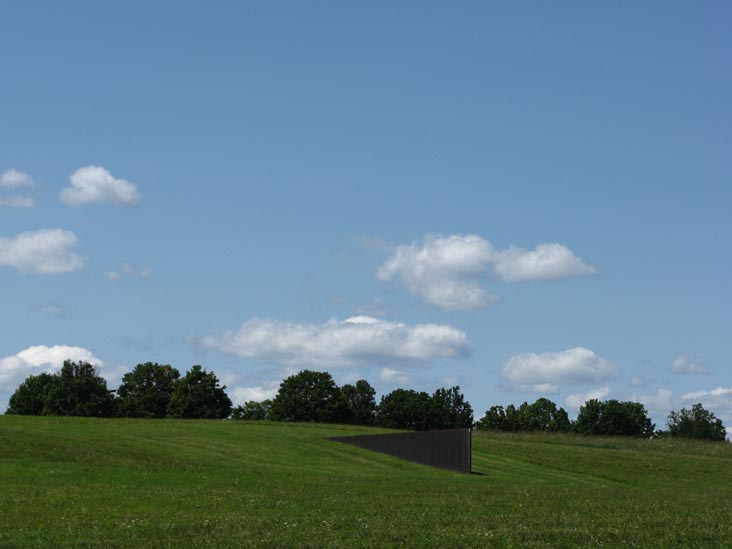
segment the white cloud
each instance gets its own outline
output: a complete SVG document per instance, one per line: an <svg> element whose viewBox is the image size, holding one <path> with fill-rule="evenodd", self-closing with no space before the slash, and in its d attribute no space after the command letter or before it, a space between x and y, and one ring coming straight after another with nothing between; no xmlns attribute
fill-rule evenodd
<svg viewBox="0 0 732 549"><path fill-rule="evenodd" d="M34 188L38 186L29 175L23 172L20 172L14 169L10 169L0 174L0 187L1 187L7 190L16 190L20 188Z"/></svg>
<svg viewBox="0 0 732 549"><path fill-rule="evenodd" d="M242 387L236 387L229 393L235 406L238 405L242 405L250 401L261 402L265 400L272 399L277 395L279 388L279 382L274 382L266 386Z"/></svg>
<svg viewBox="0 0 732 549"><path fill-rule="evenodd" d="M501 279L508 282L559 279L596 273L596 268L588 265L579 258L575 256L571 250L562 244L549 243L536 246L534 250L528 251L512 246L505 250L496 253L493 261L495 271Z"/></svg>
<svg viewBox="0 0 732 549"><path fill-rule="evenodd" d="M447 310L478 310L496 302L497 296L486 293L478 284L478 279L487 276L493 270L496 276L506 282L555 279L594 273L597 269L586 264L564 245L553 243L537 245L531 252L512 246L505 250L496 250L488 240L476 235L426 235L421 243L415 242L393 248L392 254L377 271L378 278L384 282L398 276L412 293L418 294L430 303Z"/></svg>
<svg viewBox="0 0 732 549"><path fill-rule="evenodd" d="M558 352L548 352L540 354L527 353L513 356L504 364L501 370L501 376L519 385L531 385L567 383L592 383L607 380L617 375L617 369L613 364L598 356L591 350L580 347Z"/></svg>
<svg viewBox="0 0 732 549"><path fill-rule="evenodd" d="M594 399L601 400L606 399L610 392L610 388L606 386L598 388L582 393L574 393L567 396L565 403L568 408L572 410L578 410L586 401Z"/></svg>
<svg viewBox="0 0 732 549"><path fill-rule="evenodd" d="M661 388L652 394L631 395L630 401L643 403L650 415L656 422L658 427L663 424L670 411L675 407L673 393L670 389Z"/></svg>
<svg viewBox="0 0 732 549"><path fill-rule="evenodd" d="M106 203L127 206L134 206L140 202L140 195L135 185L123 179L114 178L105 168L92 165L80 168L70 176L71 186L61 190L60 201L71 206L79 206L94 203Z"/></svg>
<svg viewBox="0 0 732 549"><path fill-rule="evenodd" d="M546 394L553 394L559 392L559 386L551 383L541 383L537 384L521 384L511 388L522 392L530 392Z"/></svg>
<svg viewBox="0 0 732 549"><path fill-rule="evenodd" d="M119 269L105 272L106 277L111 280L117 280L124 277L149 278L152 274L152 270L148 268L137 269L132 265L123 262Z"/></svg>
<svg viewBox="0 0 732 549"><path fill-rule="evenodd" d="M286 366L334 367L381 363L428 361L432 359L462 357L471 353L465 333L447 325L423 324L411 326L402 323L386 321L366 316L356 316L343 321L331 320L323 324L299 324L254 318L245 323L237 332L229 331L220 336L203 337L202 343L207 347L243 357L270 361Z"/></svg>
<svg viewBox="0 0 732 549"><path fill-rule="evenodd" d="M0 197L0 207L21 208L31 208L35 207L36 203L34 197L27 196L13 195L15 196L4 197Z"/></svg>
<svg viewBox="0 0 732 549"><path fill-rule="evenodd" d="M709 369L705 366L692 361L689 356L685 354L681 354L674 359L671 368L672 372L679 374L706 374L710 373Z"/></svg>
<svg viewBox="0 0 732 549"><path fill-rule="evenodd" d="M44 372L51 372L59 370L65 360L80 361L88 362L96 366L104 366L103 362L87 349L79 347L60 345L50 347L42 345L27 348L14 355L0 359L0 391L12 391L26 378L31 375L35 375Z"/></svg>
<svg viewBox="0 0 732 549"><path fill-rule="evenodd" d="M446 237L427 235L421 245L415 242L409 245L398 246L394 249L391 257L379 268L377 275L380 280L386 281L397 275L401 278L411 292L418 294L434 305L449 310L475 310L483 308L496 300L495 296L489 295L475 283L474 278L484 274L487 262L492 258L493 248L491 243L476 235L454 235Z"/></svg>
<svg viewBox="0 0 732 549"><path fill-rule="evenodd" d="M728 435L732 433L732 387L726 388L721 386L711 390L701 390L684 394L681 398L682 403L688 408L697 403L701 403L705 409L714 413L716 417L722 420L724 425L728 431Z"/></svg>
<svg viewBox="0 0 732 549"><path fill-rule="evenodd" d="M81 269L84 265L84 260L69 250L77 245L78 239L73 232L60 229L44 229L21 233L11 238L0 238L0 266L7 266L12 267L23 273L42 274L48 274L70 272Z"/></svg>
<svg viewBox="0 0 732 549"><path fill-rule="evenodd" d="M410 374L407 372L393 369L389 368L383 368L379 374L379 379L391 385L404 385L408 383L411 378Z"/></svg>

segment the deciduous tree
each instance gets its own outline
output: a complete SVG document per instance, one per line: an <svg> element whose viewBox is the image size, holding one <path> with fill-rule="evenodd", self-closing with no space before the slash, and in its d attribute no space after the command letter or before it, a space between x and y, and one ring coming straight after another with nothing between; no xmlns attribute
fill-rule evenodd
<svg viewBox="0 0 732 549"><path fill-rule="evenodd" d="M650 420L643 404L635 402L626 402L615 400L600 401L593 398L580 407L579 413L574 425L576 431L582 434L615 435L646 437L653 435L655 425Z"/></svg>
<svg viewBox="0 0 732 549"><path fill-rule="evenodd" d="M186 419L225 419L231 414L232 403L225 391L226 386L220 386L219 381L214 372L208 372L199 365L195 365L177 382L167 408L167 417Z"/></svg>
<svg viewBox="0 0 732 549"><path fill-rule="evenodd" d="M429 430L432 424L431 420L433 411L432 402L429 394L425 392L419 392L412 390L396 389L389 394L382 396L378 409L377 424L384 427L391 428L417 430Z"/></svg>
<svg viewBox="0 0 732 549"><path fill-rule="evenodd" d="M268 399L261 402L249 401L232 409L231 420L237 420L262 421L270 419L272 405L272 401Z"/></svg>
<svg viewBox="0 0 732 549"><path fill-rule="evenodd" d="M57 382L49 386L45 408L50 415L100 417L107 417L113 415L114 407L113 392L107 389L106 380L98 375L97 371L93 365L83 361L78 363L66 360L57 375Z"/></svg>
<svg viewBox="0 0 732 549"><path fill-rule="evenodd" d="M704 409L701 403L693 404L691 409L683 408L678 411L673 411L669 414L667 423L670 435L674 436L719 441L724 441L726 438L726 431L721 420L717 418L713 413Z"/></svg>
<svg viewBox="0 0 732 549"><path fill-rule="evenodd" d="M471 428L473 421L473 411L471 405L466 401L464 396L460 391L460 386L455 386L449 389L441 388L436 390L431 397L432 404L432 408L430 420L430 429L440 429Z"/></svg>
<svg viewBox="0 0 732 549"><path fill-rule="evenodd" d="M341 387L341 391L350 411L351 421L357 424L364 425L373 425L376 415L376 410L375 389L365 380L358 380L354 385L350 384L346 384Z"/></svg>
<svg viewBox="0 0 732 549"><path fill-rule="evenodd" d="M58 377L47 373L40 373L42 374L29 376L16 390L10 398L6 414L31 415L47 415L51 412L47 407L49 396L52 390L58 382Z"/></svg>
<svg viewBox="0 0 732 549"><path fill-rule="evenodd" d="M122 417L159 418L166 417L168 407L176 384L180 376L179 371L169 365L148 362L136 366L133 371L124 375L120 386L117 392L117 414Z"/></svg>
<svg viewBox="0 0 732 549"><path fill-rule="evenodd" d="M342 393L329 373L304 370L287 378L281 382L279 390L272 403L272 418L279 421L323 422L328 423L343 422L347 421L349 414L349 408Z"/></svg>

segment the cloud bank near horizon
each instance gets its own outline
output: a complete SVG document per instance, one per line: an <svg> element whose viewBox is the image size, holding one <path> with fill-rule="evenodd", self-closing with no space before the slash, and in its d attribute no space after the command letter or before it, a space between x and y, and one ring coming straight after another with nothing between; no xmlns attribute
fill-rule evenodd
<svg viewBox="0 0 732 549"><path fill-rule="evenodd" d="M520 386L532 386L544 391L551 388L551 392L557 392L559 384L565 383L574 385L586 383L594 383L606 381L617 376L618 370L616 366L597 355L592 350L581 347L577 347L560 352L528 353L514 355L502 366L500 374L504 379Z"/></svg>
<svg viewBox="0 0 732 549"><path fill-rule="evenodd" d="M333 319L321 324L293 323L255 318L248 321L237 331L229 331L221 335L204 337L201 342L206 347L245 358L262 360L285 366L329 367L333 368L366 365L427 362L440 358L459 358L467 356L472 352L465 333L448 325L428 324L412 325L365 316L355 316L342 321Z"/></svg>

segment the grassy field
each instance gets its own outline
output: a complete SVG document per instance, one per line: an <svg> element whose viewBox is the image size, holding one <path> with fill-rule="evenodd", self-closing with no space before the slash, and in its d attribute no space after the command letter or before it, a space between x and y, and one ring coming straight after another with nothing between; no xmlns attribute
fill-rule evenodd
<svg viewBox="0 0 732 549"><path fill-rule="evenodd" d="M329 436L381 431L348 426L204 421L107 420L0 416L0 547L53 546L103 547L114 546L194 547L199 546L440 546L543 546L732 547L732 445L671 441L646 441L539 435L473 435L473 476L430 468L323 439Z"/></svg>

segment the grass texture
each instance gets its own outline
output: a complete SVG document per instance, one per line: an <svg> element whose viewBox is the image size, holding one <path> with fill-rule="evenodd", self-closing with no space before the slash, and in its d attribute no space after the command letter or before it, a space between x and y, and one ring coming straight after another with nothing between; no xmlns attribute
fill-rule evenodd
<svg viewBox="0 0 732 549"><path fill-rule="evenodd" d="M641 440L560 435L516 435L473 433L473 476L423 466L325 439L329 436L385 432L364 427L256 422L92 419L0 416L0 547L376 547L594 547L732 547L732 444L667 440Z"/></svg>

